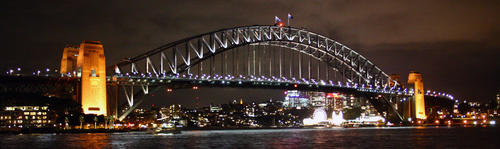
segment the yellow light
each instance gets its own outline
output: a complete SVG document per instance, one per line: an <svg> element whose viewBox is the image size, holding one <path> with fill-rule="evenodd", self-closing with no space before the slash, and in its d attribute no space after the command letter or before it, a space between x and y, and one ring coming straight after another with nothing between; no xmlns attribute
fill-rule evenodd
<svg viewBox="0 0 500 149"><path fill-rule="evenodd" d="M467 124L467 120L463 120L463 123L466 124Z"/></svg>
<svg viewBox="0 0 500 149"><path fill-rule="evenodd" d="M435 123L438 124L439 124L439 120L436 120Z"/></svg>

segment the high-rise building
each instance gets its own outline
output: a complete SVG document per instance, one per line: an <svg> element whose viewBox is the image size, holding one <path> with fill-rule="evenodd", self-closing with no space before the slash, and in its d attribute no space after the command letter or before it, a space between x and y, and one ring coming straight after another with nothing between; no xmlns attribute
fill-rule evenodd
<svg viewBox="0 0 500 149"><path fill-rule="evenodd" d="M408 77L408 87L412 89L413 89L414 92L413 101L409 103L413 103L413 109L415 113L415 118L420 119L426 119L425 109L424 90L423 85L422 74L417 72L415 72L411 71Z"/></svg>

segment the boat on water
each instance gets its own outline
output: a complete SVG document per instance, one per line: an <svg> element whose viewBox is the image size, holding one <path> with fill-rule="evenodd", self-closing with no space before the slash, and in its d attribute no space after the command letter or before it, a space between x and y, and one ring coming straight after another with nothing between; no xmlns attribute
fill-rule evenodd
<svg viewBox="0 0 500 149"><path fill-rule="evenodd" d="M181 130L174 128L156 127L158 128L151 128L147 130L148 133L153 134L180 134L181 132Z"/></svg>

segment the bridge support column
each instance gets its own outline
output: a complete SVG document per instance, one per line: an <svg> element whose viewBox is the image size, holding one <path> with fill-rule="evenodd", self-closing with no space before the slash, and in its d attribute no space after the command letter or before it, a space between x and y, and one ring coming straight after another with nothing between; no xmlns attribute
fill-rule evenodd
<svg viewBox="0 0 500 149"><path fill-rule="evenodd" d="M413 102L415 115L414 115L416 119L426 119L425 107L424 92L422 76L423 75L417 72L410 72L408 79L408 86L414 90Z"/></svg>
<svg viewBox="0 0 500 149"><path fill-rule="evenodd" d="M106 85L106 71L104 51L103 46L100 41L83 41L79 47L75 46L65 48L63 53L63 57L61 63L61 71L62 75L69 74L73 72L72 76L80 77L81 78L79 98L79 102L82 106L83 112L86 114L90 114L103 115L107 116L107 108Z"/></svg>

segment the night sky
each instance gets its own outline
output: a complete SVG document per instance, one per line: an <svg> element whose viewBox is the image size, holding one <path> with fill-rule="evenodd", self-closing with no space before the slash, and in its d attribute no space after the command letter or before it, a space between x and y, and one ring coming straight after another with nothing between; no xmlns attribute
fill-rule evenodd
<svg viewBox="0 0 500 149"><path fill-rule="evenodd" d="M275 14L285 20L287 13L293 14L292 26L304 27L311 31L319 33L344 44L359 52L380 67L384 72L401 74L404 83L410 70L423 73L425 89L430 89L452 93L456 98L485 102L494 98L500 87L500 1L487 1L426 0L414 1L371 1L355 2L347 0L343 1L296 1L290 0L276 1L262 0L244 1L240 0L230 1L168 1L162 0L157 2L121 1L9 1L1 3L1 39L0 70L16 67L21 67L26 70L49 67L58 69L64 46L68 44L77 44L83 40L101 40L104 45L107 64L113 64L126 57L131 57L176 40L219 29L237 26L274 23ZM194 103L195 96L200 96L201 104L226 102L227 100L243 98L250 100L266 97L280 98L283 91L227 89L202 89L193 95L190 91L179 91L174 94L156 93L162 98L149 103L176 103L187 104Z"/></svg>

